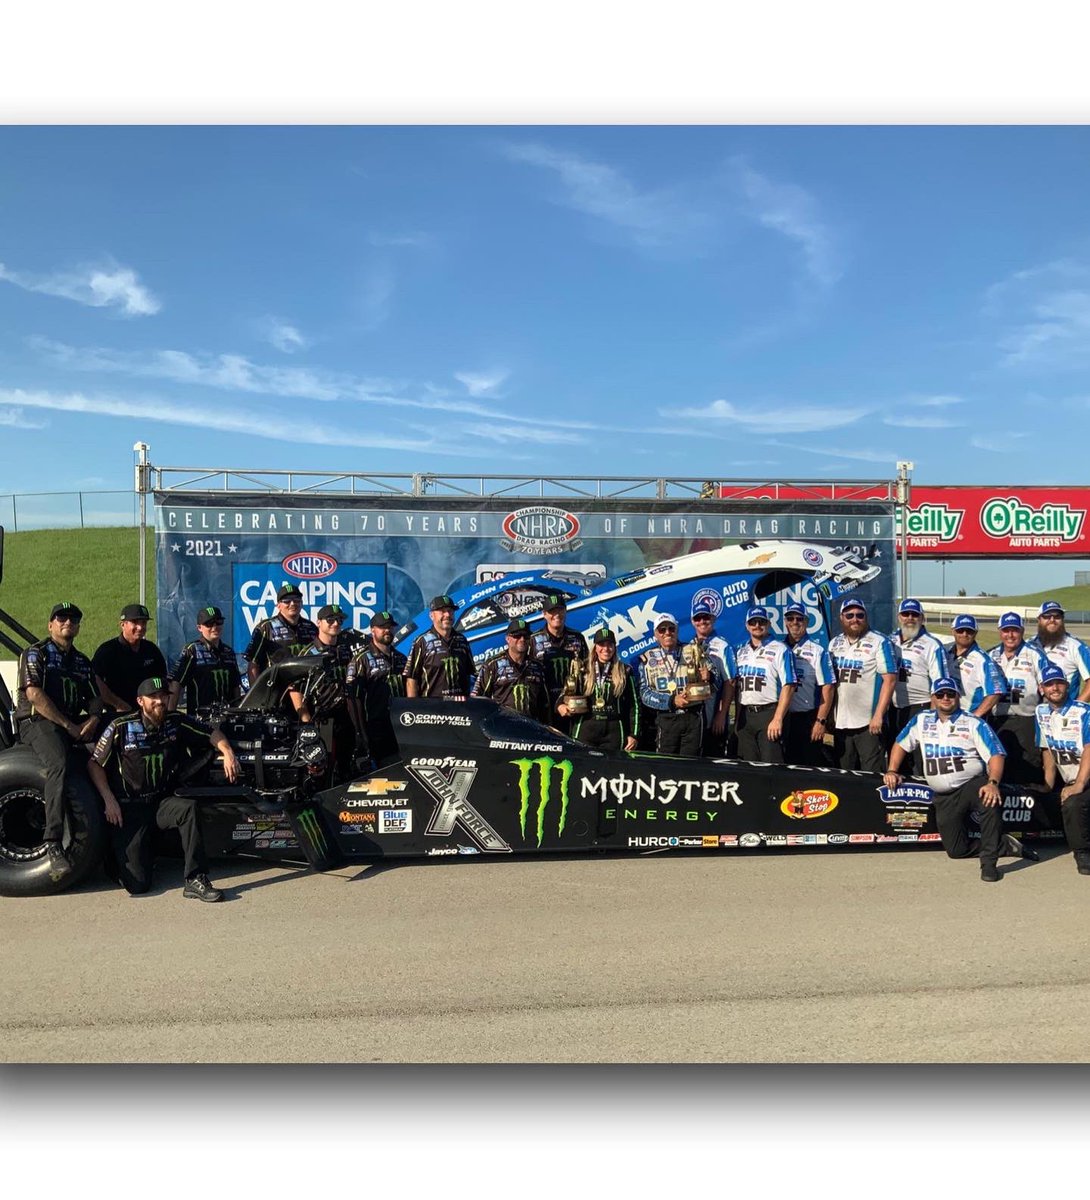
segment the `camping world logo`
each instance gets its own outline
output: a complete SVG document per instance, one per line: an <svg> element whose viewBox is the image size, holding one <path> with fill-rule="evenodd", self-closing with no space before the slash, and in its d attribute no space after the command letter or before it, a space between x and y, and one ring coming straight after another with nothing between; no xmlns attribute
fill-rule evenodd
<svg viewBox="0 0 1090 1200"><path fill-rule="evenodd" d="M1065 503L1047 503L1036 509L1014 497L992 497L981 509L981 525L987 536L998 539L1013 537L1044 537L1058 538L1065 542L1074 542L1080 537L1086 515L1085 510L1074 509Z"/></svg>
<svg viewBox="0 0 1090 1200"><path fill-rule="evenodd" d="M557 809L557 837L561 836L565 830L569 798L569 783L574 768L571 760L555 760L550 755L534 758L525 758L509 761L519 769L520 825L522 836L526 840L527 818L535 798L531 781L536 769L537 775L536 800L536 845L540 848L543 843L547 813L552 805ZM554 779L556 783L556 804L552 804Z"/></svg>
<svg viewBox="0 0 1090 1200"><path fill-rule="evenodd" d="M515 510L504 519L502 527L505 536L500 543L505 551L541 555L565 551L574 551L583 544L579 536L580 520L572 513L558 507L537 505Z"/></svg>
<svg viewBox="0 0 1090 1200"><path fill-rule="evenodd" d="M321 552L309 551L289 554L282 560L281 567L287 575L300 579L319 579L327 577L335 573L338 567L338 561L330 555Z"/></svg>

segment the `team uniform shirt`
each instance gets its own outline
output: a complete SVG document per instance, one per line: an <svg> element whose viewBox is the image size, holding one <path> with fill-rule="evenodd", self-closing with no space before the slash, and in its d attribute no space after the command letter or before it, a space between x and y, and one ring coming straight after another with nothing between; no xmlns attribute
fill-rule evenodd
<svg viewBox="0 0 1090 1200"><path fill-rule="evenodd" d="M345 703L347 671L353 655L353 648L349 641L338 635L336 641L328 646L317 638L301 652L300 657L326 656L326 672L337 684L337 697L327 710L326 715L338 715L346 713ZM303 681L299 681L299 688L303 687Z"/></svg>
<svg viewBox="0 0 1090 1200"><path fill-rule="evenodd" d="M1048 663L1047 657L1024 640L1014 654L1008 657L1002 644L989 651L989 656L996 664L1003 676L1006 684L1006 694L993 711L998 715L1033 718L1043 700L1040 691L1041 672Z"/></svg>
<svg viewBox="0 0 1090 1200"><path fill-rule="evenodd" d="M784 686L797 684L798 678L795 656L784 642L770 638L755 648L750 640L738 645L735 650L737 688L736 695L738 703L750 707L763 707L777 702Z"/></svg>
<svg viewBox="0 0 1090 1200"><path fill-rule="evenodd" d="M789 712L808 712L816 709L820 706L822 686L836 683L836 675L832 658L828 651L818 643L806 636L790 648L794 657L798 682L789 707Z"/></svg>
<svg viewBox="0 0 1090 1200"><path fill-rule="evenodd" d="M1057 710L1046 703L1042 704L1036 709L1037 745L1043 749L1048 749L1053 755L1059 775L1065 784L1072 784L1076 779L1083 750L1090 742L1090 705L1076 701L1069 701Z"/></svg>
<svg viewBox="0 0 1090 1200"><path fill-rule="evenodd" d="M954 654L950 656L951 675L960 685L963 707L970 711L974 709L987 697L992 695L1005 696L1007 691L1006 677L992 657L984 653L974 641L962 655Z"/></svg>
<svg viewBox="0 0 1090 1200"><path fill-rule="evenodd" d="M937 793L950 793L968 781L985 773L990 757L1006 754L994 730L984 721L963 710L956 711L949 720L942 720L934 710L918 713L897 737L895 742L909 754L920 748L927 782Z"/></svg>
<svg viewBox="0 0 1090 1200"><path fill-rule="evenodd" d="M586 661L588 654L587 644L582 634L565 626L557 638L549 634L547 629L538 631L531 636L528 652L529 657L539 662L544 671L551 705L555 706L560 697L573 660Z"/></svg>
<svg viewBox="0 0 1090 1200"><path fill-rule="evenodd" d="M234 650L224 642L210 643L201 638L187 644L179 654L170 669L168 679L182 687L188 713L194 713L199 709L229 702L238 698L242 690L241 675Z"/></svg>
<svg viewBox="0 0 1090 1200"><path fill-rule="evenodd" d="M190 716L175 712L167 713L161 726L155 730L138 711L117 718L108 725L95 746L92 757L105 770L112 791L119 802L156 801L168 794L179 771L188 755L205 751L209 746L210 729Z"/></svg>
<svg viewBox="0 0 1090 1200"><path fill-rule="evenodd" d="M1045 647L1038 636L1029 641L1029 645L1043 652L1050 661L1064 670L1069 682L1069 695L1074 696L1080 691L1083 684L1090 676L1090 650L1085 643L1069 634L1065 635L1055 646Z"/></svg>
<svg viewBox="0 0 1090 1200"><path fill-rule="evenodd" d="M868 726L874 718L883 682L883 676L897 671L896 651L891 640L871 629L855 641L844 634L837 635L830 643L829 651L834 663L837 686L835 714L836 727L841 730L856 729Z"/></svg>
<svg viewBox="0 0 1090 1200"><path fill-rule="evenodd" d="M549 693L542 664L527 657L519 665L507 651L485 662L477 676L471 695L491 698L501 705L546 724L550 721Z"/></svg>
<svg viewBox="0 0 1090 1200"><path fill-rule="evenodd" d="M139 684L150 677L167 677L167 665L159 648L151 641L143 638L134 650L120 635L101 644L97 649L92 660L93 673L102 679L110 690L128 705L136 708L136 694Z"/></svg>
<svg viewBox="0 0 1090 1200"><path fill-rule="evenodd" d="M271 617L264 619L255 626L248 646L242 657L262 671L274 663L303 654L318 636L317 626L307 618L301 616L294 625L286 621L279 612Z"/></svg>
<svg viewBox="0 0 1090 1200"><path fill-rule="evenodd" d="M577 738L583 722L594 720L619 721L626 736L638 737L640 706L638 702L635 679L631 670L626 664L621 664L625 681L619 695L613 681L613 664L595 661L589 670L592 688L588 713L577 715L574 733Z"/></svg>
<svg viewBox="0 0 1090 1200"><path fill-rule="evenodd" d="M682 648L680 644L675 650L668 651L657 645L652 647L642 655L639 661L640 681L640 699L647 707L660 711L676 711L672 698L682 686L683 678L679 675L682 664L681 654Z"/></svg>
<svg viewBox="0 0 1090 1200"><path fill-rule="evenodd" d="M35 687L43 691L56 707L69 721L79 723L91 702L97 698L91 661L73 646L65 651L49 637L26 648L20 655L18 665L15 717L19 720L35 718L39 716L25 694L28 687Z"/></svg>
<svg viewBox="0 0 1090 1200"><path fill-rule="evenodd" d="M705 719L708 725L712 724L720 693L726 682L735 678L738 670L733 647L722 637L713 633L703 641L706 656L717 666L721 681L718 688L713 688L712 694L705 703ZM693 639L699 643L701 639Z"/></svg>
<svg viewBox="0 0 1090 1200"><path fill-rule="evenodd" d="M921 705L929 706L931 701L931 685L938 679L949 675L948 657L944 644L921 625L919 632L910 640L904 640L899 629L890 638L897 660L897 680L894 691L893 704L899 708Z"/></svg>
<svg viewBox="0 0 1090 1200"><path fill-rule="evenodd" d="M399 650L392 648L389 654L384 653L369 642L361 649L357 649L349 663L346 676L347 693L360 703L365 721L374 721L388 716L390 698L405 696L405 684L404 673L407 662L406 656Z"/></svg>
<svg viewBox="0 0 1090 1200"><path fill-rule="evenodd" d="M433 698L465 698L469 693L475 669L472 653L468 641L461 632L454 630L449 640L442 638L433 628L419 635L413 643L404 671L405 678L416 680L419 696Z"/></svg>

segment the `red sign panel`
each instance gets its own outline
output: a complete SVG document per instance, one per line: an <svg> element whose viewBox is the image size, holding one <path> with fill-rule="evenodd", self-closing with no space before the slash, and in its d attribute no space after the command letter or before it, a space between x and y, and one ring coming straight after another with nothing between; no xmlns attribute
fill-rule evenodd
<svg viewBox="0 0 1090 1200"><path fill-rule="evenodd" d="M911 557L1090 557L1090 487L993 486L989 487L933 487L913 485L907 519L908 551Z"/></svg>

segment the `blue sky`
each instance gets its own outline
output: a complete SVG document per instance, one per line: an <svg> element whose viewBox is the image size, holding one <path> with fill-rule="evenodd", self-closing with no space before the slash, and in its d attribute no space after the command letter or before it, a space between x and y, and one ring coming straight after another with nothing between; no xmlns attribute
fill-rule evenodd
<svg viewBox="0 0 1090 1200"><path fill-rule="evenodd" d="M1068 431L1086 426L1090 356L1090 133L1077 126L1042 127L509 126L9 127L0 130L0 435L4 491L130 487L133 440L147 440L155 464L334 470L867 478L891 476L897 459L912 459L917 483L1085 483L1085 438L1040 436L1039 416Z"/></svg>

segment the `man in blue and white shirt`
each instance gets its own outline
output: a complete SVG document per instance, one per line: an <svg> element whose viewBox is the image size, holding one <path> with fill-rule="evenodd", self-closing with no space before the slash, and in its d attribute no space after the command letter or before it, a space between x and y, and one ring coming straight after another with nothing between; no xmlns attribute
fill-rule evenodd
<svg viewBox="0 0 1090 1200"><path fill-rule="evenodd" d="M657 618L654 633L657 645L646 651L639 660L639 692L642 703L654 712L657 753L697 758L701 753L704 729L704 699L690 699L686 691L687 677L683 669L683 647L679 644L677 620L672 614L664 613ZM715 662L709 658L706 677L701 681L710 685L714 693L721 683Z"/></svg>
<svg viewBox="0 0 1090 1200"><path fill-rule="evenodd" d="M721 684L705 703L705 728L702 754L707 757L720 757L724 754L729 712L733 700L736 666L733 647L721 636L715 632L715 614L705 602L697 601L691 615L694 632L694 641L702 646L707 657L714 661L719 670Z"/></svg>
<svg viewBox="0 0 1090 1200"><path fill-rule="evenodd" d="M936 822L944 849L950 858L964 858L979 854L981 877L983 882L999 882L998 859L1001 853L1036 857L1002 832L1001 785L1005 754L997 736L986 722L962 710L956 679L949 677L938 679L932 686L934 709L918 714L896 738L883 781L888 788L896 788L905 780L900 770L907 756L920 749L925 777L933 792ZM971 812L980 826L979 848L975 847L968 835L968 819Z"/></svg>
<svg viewBox="0 0 1090 1200"><path fill-rule="evenodd" d="M794 602L783 611L786 633L785 642L794 654L798 683L790 703L790 714L785 753L788 764L820 766L831 765L825 750L824 741L835 698L835 669L829 651L808 636L809 615L803 605Z"/></svg>
<svg viewBox="0 0 1090 1200"><path fill-rule="evenodd" d="M1007 689L1003 675L995 663L978 645L976 639L978 628L976 618L969 614L961 614L954 619L952 626L955 642L954 653L949 659L950 675L959 681L964 709L982 719L988 719Z"/></svg>
<svg viewBox="0 0 1090 1200"><path fill-rule="evenodd" d="M1057 776L1063 785L1059 792L1065 836L1074 856L1079 875L1090 875L1090 705L1068 700L1069 683L1061 667L1051 663L1043 670L1041 687L1045 700L1036 710L1038 744L1042 748L1044 781L1049 790L1056 790Z"/></svg>
<svg viewBox="0 0 1090 1200"><path fill-rule="evenodd" d="M859 599L848 599L842 604L840 612L841 633L830 642L829 650L837 673L834 743L834 755L837 766L844 769L858 769L882 772L885 757L882 741L883 727L892 698L897 677L897 663L893 646L888 638L870 629L865 605Z"/></svg>
<svg viewBox="0 0 1090 1200"><path fill-rule="evenodd" d="M930 691L934 681L949 674L946 650L941 641L927 630L924 621L924 611L919 599L907 598L901 602L898 612L899 629L890 638L897 656L898 673L893 702L892 734L899 733L916 714L930 707Z"/></svg>
<svg viewBox="0 0 1090 1200"><path fill-rule="evenodd" d="M770 613L764 606L753 606L747 610L746 625L749 639L736 647L737 683L735 695L738 757L747 760L784 764L784 741L790 703L797 684L797 675L794 656L784 643L770 636Z"/></svg>
<svg viewBox="0 0 1090 1200"><path fill-rule="evenodd" d="M1070 694L1082 702L1090 701L1090 649L1079 639L1066 632L1064 608L1056 601L1047 599L1041 606L1038 618L1038 635L1028 643L1043 652L1049 660L1062 668L1069 682Z"/></svg>
<svg viewBox="0 0 1090 1200"><path fill-rule="evenodd" d="M1003 614L998 621L1000 644L988 653L1001 671L1007 690L994 709L992 722L1007 755L1005 778L1009 784L1038 784L1043 782L1042 757L1037 744L1036 711L1043 698L1039 691L1042 671L1050 664L1043 653L1025 642L1023 619L1019 613L1012 611Z"/></svg>

